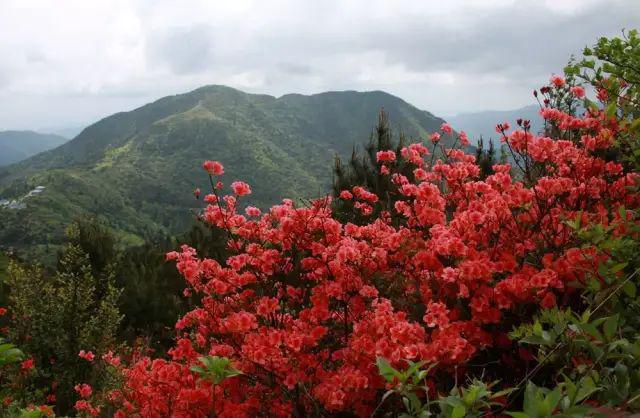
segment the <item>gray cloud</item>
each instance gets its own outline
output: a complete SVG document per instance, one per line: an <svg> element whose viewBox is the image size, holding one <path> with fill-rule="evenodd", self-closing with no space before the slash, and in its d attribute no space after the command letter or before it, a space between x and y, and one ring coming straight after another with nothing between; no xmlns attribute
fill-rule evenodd
<svg viewBox="0 0 640 418"><path fill-rule="evenodd" d="M147 53L151 63L161 65L166 64L174 74L184 74L197 73L207 69L213 64L212 59L213 44L214 40L212 34L211 28L206 25L196 25L198 26L183 28L172 28L163 32L158 36L152 32L150 37L150 41L147 47Z"/></svg>
<svg viewBox="0 0 640 418"><path fill-rule="evenodd" d="M279 95L292 92L307 93L342 89L385 90L438 115L495 108L514 108L531 103L531 90L547 80L551 73L559 73L571 54L576 54L603 35L616 35L640 21L640 0L471 0L437 1L329 0L320 2L286 0L221 2L200 0L119 1L97 0L89 4L68 0L54 2L58 7L46 8L38 0L4 0L0 5L0 26L5 29L0 41L0 55L10 58L0 63L0 129L63 125L91 121L117 111L126 110L165 95L188 91L205 84L226 84L246 91Z"/></svg>
<svg viewBox="0 0 640 418"><path fill-rule="evenodd" d="M308 65L301 64L290 62L281 62L277 64L277 69L281 71L286 74L297 75L310 75L313 71L312 67Z"/></svg>

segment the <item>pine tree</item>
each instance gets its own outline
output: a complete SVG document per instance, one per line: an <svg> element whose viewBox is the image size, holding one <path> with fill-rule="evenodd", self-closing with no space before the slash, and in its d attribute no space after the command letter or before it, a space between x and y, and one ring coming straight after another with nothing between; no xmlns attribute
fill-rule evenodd
<svg viewBox="0 0 640 418"><path fill-rule="evenodd" d="M495 154L496 154L493 141L491 138L489 141L489 145L488 149L484 149L484 142L481 136L477 143L476 154L476 161L480 169L480 179L484 180L490 175L494 174L493 165L497 164Z"/></svg>
<svg viewBox="0 0 640 418"><path fill-rule="evenodd" d="M103 376L95 372L91 363L77 357L80 350L92 351L98 356L115 346L118 327L122 317L119 311L118 302L121 292L114 284L114 274L110 265L106 265L105 269L94 274L90 257L79 245L69 242L59 256L57 271L49 276L39 269L22 267L15 263L10 266L8 282L10 288L9 307L14 317L9 329L10 340L17 342L26 354L35 360L37 371L36 385L46 390L51 387L55 375L56 383L57 413L64 414L70 411L77 397L73 387L79 382L91 383L97 391L101 387ZM74 242L73 228L70 232L69 240Z"/></svg>
<svg viewBox="0 0 640 418"><path fill-rule="evenodd" d="M394 151L397 159L396 164L400 173L411 179L413 178L413 166L402 158L401 150L405 145L404 133L400 132L396 141L389 125L388 115L383 107L379 112L377 124L370 136L369 141L361 154L354 146L351 156L346 166L336 154L333 172L333 192L334 198L333 209L336 217L341 220L359 223L374 216L378 215L381 210L390 210L393 204L398 198L397 187L391 180L390 175L384 175L380 170L381 165L377 161L377 152L382 151ZM374 211L370 216L359 215L354 208L353 201L338 198L342 190L351 190L355 186L361 186L374 193L380 197L380 202L375 206Z"/></svg>
<svg viewBox="0 0 640 418"><path fill-rule="evenodd" d="M186 233L178 238L168 237L159 242L151 242L129 249L119 258L116 275L118 285L124 289L120 306L124 316L121 336L127 341L132 341L138 337L144 338L150 346L160 352L167 350L172 344L175 336L174 323L189 310L194 301L182 294L186 286L184 279L178 272L174 264L165 262L166 253L175 249L180 242L197 249L200 256L216 259L223 264L227 256L225 231L198 223Z"/></svg>

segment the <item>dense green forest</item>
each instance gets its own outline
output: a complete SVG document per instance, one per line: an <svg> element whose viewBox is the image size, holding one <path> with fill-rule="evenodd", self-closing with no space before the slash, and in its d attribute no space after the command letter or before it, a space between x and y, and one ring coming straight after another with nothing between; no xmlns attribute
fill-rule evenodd
<svg viewBox="0 0 640 418"><path fill-rule="evenodd" d="M47 188L39 195L25 199L26 209L10 210L0 207L0 242L24 254L50 263L64 240L64 228L77 217L88 215L102 219L123 246L140 245L146 241L184 232L190 227L194 217L188 213L197 206L190 191L208 184L199 179L197 167L207 157L225 160L227 169L226 178L243 178L256 187L249 203L265 208L285 198L305 198L321 196L329 192L331 181L331 162L335 154L348 157L355 146L365 143L381 106L389 113L391 127L401 128L407 138L419 138L438 128L444 121L384 92L331 92L311 96L287 95L281 97L247 94L224 86L207 86L186 94L164 98L135 110L111 116L90 126L74 139L63 146L0 170L0 199L19 199L39 185Z"/></svg>

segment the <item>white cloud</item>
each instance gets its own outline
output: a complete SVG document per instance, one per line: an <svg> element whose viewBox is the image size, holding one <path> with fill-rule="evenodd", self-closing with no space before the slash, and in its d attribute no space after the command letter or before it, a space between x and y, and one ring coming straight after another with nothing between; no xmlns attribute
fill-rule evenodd
<svg viewBox="0 0 640 418"><path fill-rule="evenodd" d="M1 0L0 9L0 129L72 125L89 122L117 111L126 110L163 96L187 91L205 84L225 84L249 91L279 95L291 92L313 93L325 90L355 89L362 90L382 89L406 99L417 106L441 115L463 111L514 107L530 103L531 90L561 68L570 55L603 35L612 35L640 20L640 3L635 0L527 0L388 1L382 0L275 1L143 0Z"/></svg>

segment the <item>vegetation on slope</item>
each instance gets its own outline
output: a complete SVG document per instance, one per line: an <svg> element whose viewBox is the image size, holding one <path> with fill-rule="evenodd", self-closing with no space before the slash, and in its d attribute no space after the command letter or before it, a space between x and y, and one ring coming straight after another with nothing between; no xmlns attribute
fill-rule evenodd
<svg viewBox="0 0 640 418"><path fill-rule="evenodd" d="M18 211L0 210L0 242L27 254L51 260L56 249L64 240L63 227L76 218L87 214L103 218L124 246L187 230L193 218L189 213L195 204L189 190L206 187L206 183L197 181L197 166L207 157L225 160L228 178L244 178L256 187L251 204L263 207L275 203L284 197L307 198L326 194L330 189L330 163L335 153L345 156L368 136L380 106L388 111L392 127L401 126L407 138L422 138L437 129L443 121L395 97L382 92L330 92L311 96L287 95L279 98L248 94L222 86L207 86L186 94L164 98L130 112L115 114L87 128L74 139L57 149L44 153L0 171L0 200L19 197L38 185L46 186L45 193L28 202L26 209Z"/></svg>

